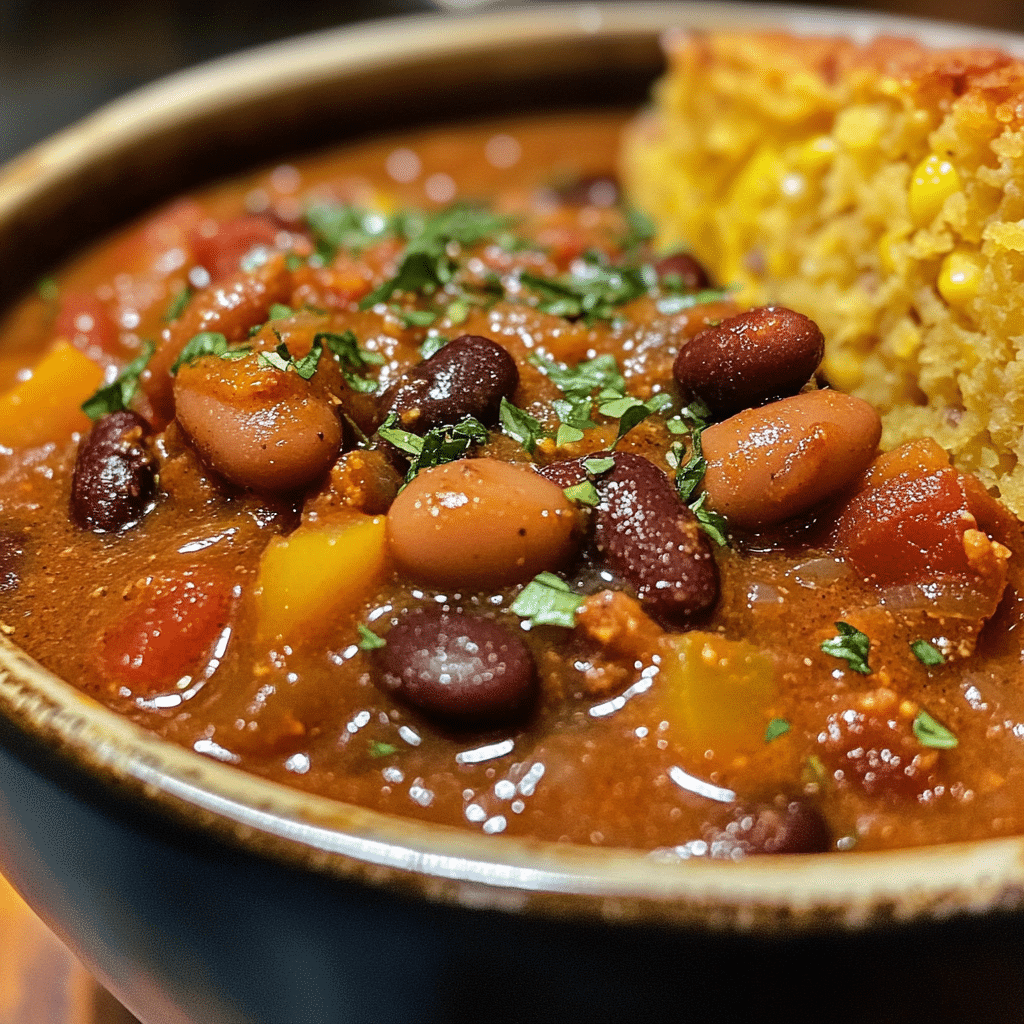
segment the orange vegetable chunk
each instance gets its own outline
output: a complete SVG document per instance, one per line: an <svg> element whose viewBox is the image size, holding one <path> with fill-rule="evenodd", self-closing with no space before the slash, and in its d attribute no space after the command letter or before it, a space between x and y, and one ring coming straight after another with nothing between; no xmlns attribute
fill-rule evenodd
<svg viewBox="0 0 1024 1024"><path fill-rule="evenodd" d="M68 439L72 433L89 429L90 421L79 406L101 386L103 375L101 368L69 343L61 339L34 367L31 377L0 395L0 444L13 448L28 447Z"/></svg>

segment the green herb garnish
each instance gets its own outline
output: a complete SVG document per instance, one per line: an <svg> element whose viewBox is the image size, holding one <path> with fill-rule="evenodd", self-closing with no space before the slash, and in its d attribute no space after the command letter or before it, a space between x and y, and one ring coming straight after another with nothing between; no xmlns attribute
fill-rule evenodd
<svg viewBox="0 0 1024 1024"><path fill-rule="evenodd" d="M519 442L528 453L533 454L538 441L548 434L538 420L502 397L500 407L499 416L501 427L506 434Z"/></svg>
<svg viewBox="0 0 1024 1024"><path fill-rule="evenodd" d="M151 341L145 341L139 356L126 365L112 383L101 388L81 405L81 409L90 419L95 420L105 414L128 409L131 401L137 391L141 374L145 369L155 350L155 344Z"/></svg>
<svg viewBox="0 0 1024 1024"><path fill-rule="evenodd" d="M600 498L594 483L588 479L577 484L564 488L563 492L568 500L577 504L595 508L600 503Z"/></svg>
<svg viewBox="0 0 1024 1024"><path fill-rule="evenodd" d="M951 749L958 746L958 739L953 733L935 719L925 710L921 709L915 718L913 724L914 735L923 746L938 749Z"/></svg>
<svg viewBox="0 0 1024 1024"><path fill-rule="evenodd" d="M319 361L323 351L323 345L319 335L314 338L312 346L306 355L298 359L292 356L285 342L281 340L272 352L258 352L259 365L268 366L283 372L294 370L302 379L309 380L315 375Z"/></svg>
<svg viewBox="0 0 1024 1024"><path fill-rule="evenodd" d="M306 221L311 230L319 258L325 264L332 262L339 251L361 252L387 235L398 230L399 223L376 212L352 206L325 203L311 206L306 212Z"/></svg>
<svg viewBox="0 0 1024 1024"><path fill-rule="evenodd" d="M403 329L410 329L416 327L428 327L432 325L439 315L434 311L413 309L407 310L391 306L391 311L398 317Z"/></svg>
<svg viewBox="0 0 1024 1024"><path fill-rule="evenodd" d="M839 631L837 636L821 643L820 648L826 654L846 661L852 670L865 675L869 675L873 672L868 663L868 658L871 642L867 635L845 622L839 621L834 624Z"/></svg>
<svg viewBox="0 0 1024 1024"><path fill-rule="evenodd" d="M789 732L791 727L787 720L780 718L773 718L768 722L765 733L765 743L770 742Z"/></svg>
<svg viewBox="0 0 1024 1024"><path fill-rule="evenodd" d="M623 211L626 227L626 232L622 240L622 247L628 251L636 248L652 240L656 234L656 227L652 219L643 211L635 207L627 206Z"/></svg>
<svg viewBox="0 0 1024 1024"><path fill-rule="evenodd" d="M481 422L470 416L465 417L459 424L433 428L421 437L396 426L397 418L393 412L378 430L378 435L409 457L410 467L405 479L408 483L420 470L462 459L473 446L486 442L488 435L487 429Z"/></svg>
<svg viewBox="0 0 1024 1024"><path fill-rule="evenodd" d="M378 635L360 622L357 627L360 638L358 646L361 650L368 651L379 649L386 646L386 640Z"/></svg>
<svg viewBox="0 0 1024 1024"><path fill-rule="evenodd" d="M193 336L185 345L170 369L171 375L176 375L182 366L188 364L205 355L223 356L227 352L229 345L225 335L218 332L202 332Z"/></svg>
<svg viewBox="0 0 1024 1024"><path fill-rule="evenodd" d="M318 332L314 338L314 345L321 344L335 356L341 366L344 378L352 389L364 393L371 393L377 390L378 383L358 373L372 365L382 365L385 359L381 354L361 348L355 335L350 329L340 333L328 332Z"/></svg>
<svg viewBox="0 0 1024 1024"><path fill-rule="evenodd" d="M411 221L404 226L409 240L395 276L384 282L360 301L360 309L367 309L381 302L386 302L397 292L432 294L453 280L456 270L456 262L448 248L453 245L471 246L496 233L509 223L508 218L496 216L490 212L458 204L423 220L417 225Z"/></svg>
<svg viewBox="0 0 1024 1024"><path fill-rule="evenodd" d="M706 289L696 292L684 294L672 294L658 299L655 305L657 309L661 314L669 316L679 313L697 306L727 299L736 286L731 286L730 288L718 289Z"/></svg>
<svg viewBox="0 0 1024 1024"><path fill-rule="evenodd" d="M573 591L566 582L550 572L542 572L525 586L511 606L511 610L531 626L550 625L573 628L575 624L575 613L583 602L583 597Z"/></svg>
<svg viewBox="0 0 1024 1024"><path fill-rule="evenodd" d="M728 546L728 523L724 516L717 512L705 507L708 492L702 492L698 498L688 506L696 517L700 526L719 546L724 547Z"/></svg>
<svg viewBox="0 0 1024 1024"><path fill-rule="evenodd" d="M573 273L559 278L545 278L525 271L520 274L520 283L534 291L539 297L537 307L540 311L570 319L582 319L588 324L613 318L618 307L649 293L657 284L656 274L648 264L611 265L601 253L589 253L574 264Z"/></svg>
<svg viewBox="0 0 1024 1024"><path fill-rule="evenodd" d="M614 457L608 456L606 457L591 457L584 460L583 466L588 475L595 476L599 476L611 470L615 466L615 461Z"/></svg>
<svg viewBox="0 0 1024 1024"><path fill-rule="evenodd" d="M289 318L294 315L295 311L288 305L281 303L273 303L269 309L267 319L270 321Z"/></svg>
<svg viewBox="0 0 1024 1024"><path fill-rule="evenodd" d="M163 319L168 322L172 321L178 318L187 306L194 293L194 289L190 285L186 283L171 300L164 314Z"/></svg>
<svg viewBox="0 0 1024 1024"><path fill-rule="evenodd" d="M927 666L936 666L945 664L945 659L941 652L929 642L923 639L919 639L909 644L911 649L918 661Z"/></svg>
<svg viewBox="0 0 1024 1024"><path fill-rule="evenodd" d="M368 752L370 757L377 759L393 755L399 750L397 746L381 741L371 741L368 748Z"/></svg>

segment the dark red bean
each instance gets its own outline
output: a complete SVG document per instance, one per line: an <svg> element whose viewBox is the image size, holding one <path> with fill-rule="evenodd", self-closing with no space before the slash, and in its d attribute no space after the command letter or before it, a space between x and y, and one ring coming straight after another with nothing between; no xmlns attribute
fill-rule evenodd
<svg viewBox="0 0 1024 1024"><path fill-rule="evenodd" d="M7 593L16 590L20 584L20 570L25 551L25 536L19 531L10 529L0 528L0 593Z"/></svg>
<svg viewBox="0 0 1024 1024"><path fill-rule="evenodd" d="M728 318L696 335L680 350L674 365L674 374L685 399L702 399L716 416L726 416L773 399L797 394L820 364L824 350L823 335L815 323L801 314L783 307L761 307Z"/></svg>
<svg viewBox="0 0 1024 1024"><path fill-rule="evenodd" d="M395 413L402 428L415 433L424 433L435 427L454 424L471 415L490 427L497 422L502 398L510 398L518 385L519 375L515 362L506 349L487 338L473 335L463 335L454 339L432 356L406 373L383 397L381 405L387 414Z"/></svg>
<svg viewBox="0 0 1024 1024"><path fill-rule="evenodd" d="M702 831L702 837L707 846L707 857L732 860L742 856L769 854L793 854L822 853L831 850L832 839L828 825L818 809L806 800L782 798L774 802L735 806L727 824L707 825Z"/></svg>
<svg viewBox="0 0 1024 1024"><path fill-rule="evenodd" d="M456 611L421 609L406 614L387 634L385 646L378 651L379 685L427 716L454 727L498 726L517 720L531 707L537 695L537 679L533 658L523 641L495 622Z"/></svg>
<svg viewBox="0 0 1024 1024"><path fill-rule="evenodd" d="M79 448L72 479L70 509L73 521L83 528L104 532L116 531L136 523L147 510L154 497L156 488L156 463L143 442L148 427L144 420L133 412L120 411L101 416Z"/></svg>
<svg viewBox="0 0 1024 1024"><path fill-rule="evenodd" d="M676 279L685 290L696 291L712 287L710 278L705 269L692 255L683 252L671 254L660 259L653 265L660 281L664 282L668 279Z"/></svg>
<svg viewBox="0 0 1024 1024"><path fill-rule="evenodd" d="M710 542L692 511L685 505L664 473L645 458L632 453L616 453L614 467L595 481L600 501L593 512L594 545L612 570L620 574L634 589L647 612L671 622L681 622L713 607L718 597L718 572ZM584 463L590 459L607 457L608 452L549 465L540 472L564 488L581 482L585 476Z"/></svg>

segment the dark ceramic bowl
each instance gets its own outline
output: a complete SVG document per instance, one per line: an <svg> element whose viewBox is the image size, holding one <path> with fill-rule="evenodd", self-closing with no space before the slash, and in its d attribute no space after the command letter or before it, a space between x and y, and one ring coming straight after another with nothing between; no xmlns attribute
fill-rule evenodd
<svg viewBox="0 0 1024 1024"><path fill-rule="evenodd" d="M641 852L586 849L475 835L394 818L289 790L167 744L107 711L3 641L0 651L0 870L114 994L147 1024L378 1020L745 1020L810 1009L815 1020L1018 1020L1024 1004L1020 907L1024 907L1024 838L891 853L767 858L737 863L655 863ZM262 49L178 75L118 102L10 164L0 179L0 301L9 301L68 252L170 195L251 163L388 129L515 110L642 102L661 67L659 35L668 25L779 24L807 32L902 32L936 43L985 41L1020 50L1015 38L910 22L743 5L621 3L517 10L462 19L417 18L328 33Z"/></svg>

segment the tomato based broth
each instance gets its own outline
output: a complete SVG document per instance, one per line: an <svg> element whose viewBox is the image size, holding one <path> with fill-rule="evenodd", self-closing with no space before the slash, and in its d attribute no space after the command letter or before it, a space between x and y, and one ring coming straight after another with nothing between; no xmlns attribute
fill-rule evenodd
<svg viewBox="0 0 1024 1024"><path fill-rule="evenodd" d="M67 266L5 317L0 374L0 620L16 644L99 701L175 742L264 777L378 810L490 833L657 850L669 857L892 848L1024 832L1024 700L1020 694L1022 538L1018 521L926 439L878 457L877 415L817 379L821 332L798 314L743 310L689 257L653 253L645 221L620 200L613 172L625 113L502 121L377 140L261 172L172 203Z"/></svg>

